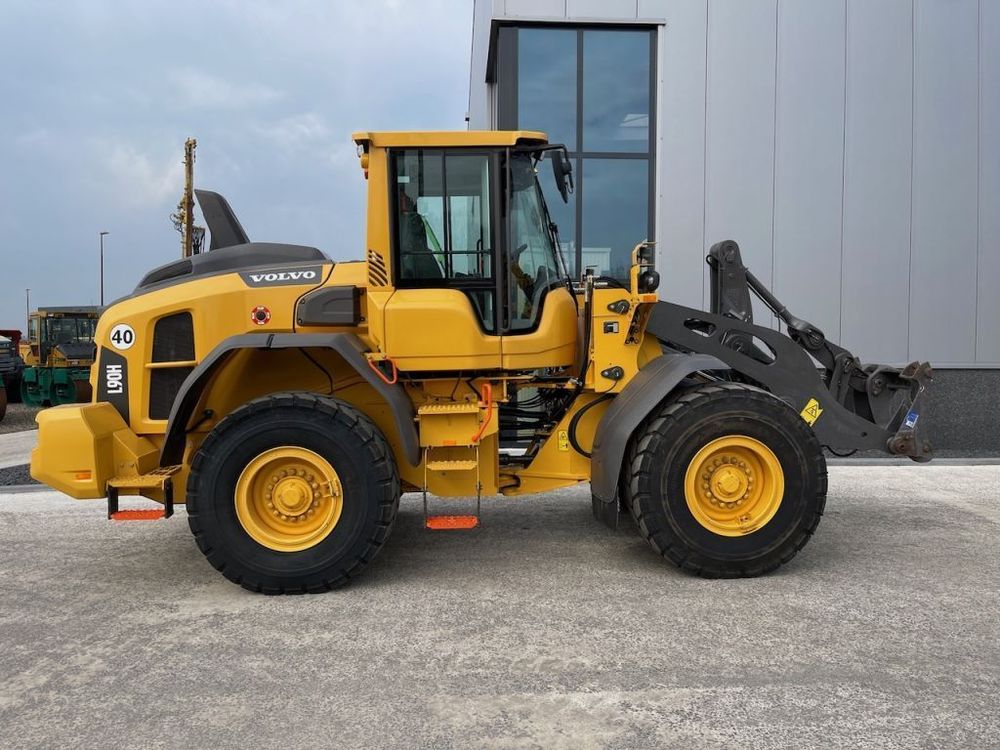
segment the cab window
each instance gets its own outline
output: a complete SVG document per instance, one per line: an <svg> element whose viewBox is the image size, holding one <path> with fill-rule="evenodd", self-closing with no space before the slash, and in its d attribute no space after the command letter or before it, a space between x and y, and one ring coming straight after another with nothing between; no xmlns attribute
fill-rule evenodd
<svg viewBox="0 0 1000 750"><path fill-rule="evenodd" d="M511 189L509 223L510 238L507 290L508 330L513 333L530 331L537 325L544 297L551 288L565 284L565 273L561 268L544 202L536 176L536 170L531 155L515 153L509 159L509 168Z"/></svg>
<svg viewBox="0 0 1000 750"><path fill-rule="evenodd" d="M469 297L484 330L495 332L494 288L494 239L490 208L491 173L493 160L489 154L449 151L438 149L407 149L395 153L393 159L396 209L395 228L398 286L403 287L446 287L459 289Z"/></svg>

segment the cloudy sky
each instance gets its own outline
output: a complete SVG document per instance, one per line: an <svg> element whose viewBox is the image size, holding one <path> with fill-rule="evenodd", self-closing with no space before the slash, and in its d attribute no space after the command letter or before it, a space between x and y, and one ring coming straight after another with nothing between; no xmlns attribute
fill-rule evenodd
<svg viewBox="0 0 1000 750"><path fill-rule="evenodd" d="M198 138L196 185L224 193L252 239L316 245L335 259L362 258L364 230L364 184L349 133L364 129L463 129L467 105L472 16L472 0L201 0L52 0L0 0L0 328L24 327L24 289L30 286L32 306L98 303L98 231L106 229L105 300L128 293L146 270L179 257L179 237L168 220L182 192L182 148L187 135Z"/></svg>

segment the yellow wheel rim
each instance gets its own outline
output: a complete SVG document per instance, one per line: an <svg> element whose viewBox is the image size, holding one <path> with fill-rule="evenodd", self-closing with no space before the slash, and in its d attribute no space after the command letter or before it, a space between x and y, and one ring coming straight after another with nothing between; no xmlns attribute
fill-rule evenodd
<svg viewBox="0 0 1000 750"><path fill-rule="evenodd" d="M327 537L339 522L343 507L343 489L337 473L328 461L314 452L300 447L279 447L262 452L248 464L237 481L235 492L235 506L238 518L245 531L257 542L270 549L283 552L294 552L311 548Z"/></svg>
<svg viewBox="0 0 1000 750"><path fill-rule="evenodd" d="M712 532L723 536L738 537L754 532L765 525L773 518L781 504L784 492L784 477L781 465L773 451L760 441L746 436L732 435L713 440L696 453L689 464L685 476L685 495L688 508L700 525Z"/></svg>

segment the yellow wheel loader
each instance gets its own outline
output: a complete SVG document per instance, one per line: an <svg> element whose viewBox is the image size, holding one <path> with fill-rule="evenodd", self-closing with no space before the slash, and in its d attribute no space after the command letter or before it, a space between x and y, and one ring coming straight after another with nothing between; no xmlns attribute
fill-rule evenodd
<svg viewBox="0 0 1000 750"><path fill-rule="evenodd" d="M366 568L390 536L402 492L423 492L428 529L473 528L481 495L525 495L590 481L595 518L614 527L627 512L656 552L687 571L709 577L755 576L789 561L814 533L824 508L827 485L824 451L880 451L928 461L931 450L919 416L932 371L926 363L899 368L863 364L813 326L795 317L743 266L736 242L721 242L710 249L712 309L707 312L660 301L651 243L636 244L627 278L608 278L590 268L577 279L569 276L539 180L553 180L564 200L573 184L566 148L548 143L542 132L364 132L353 135L368 188L365 259L338 263L312 247L251 242L226 201L216 193L196 191L211 236L210 250L150 271L131 295L108 306L98 321L92 403L43 410L30 470L36 479L77 498L106 498L110 518L163 518L182 500L198 546L219 572L248 589L268 593L324 591L344 584ZM753 323L752 295L781 320L786 334ZM139 495L158 502L151 510L119 508L121 497ZM476 507L476 512L431 513L428 492L435 506Z"/></svg>

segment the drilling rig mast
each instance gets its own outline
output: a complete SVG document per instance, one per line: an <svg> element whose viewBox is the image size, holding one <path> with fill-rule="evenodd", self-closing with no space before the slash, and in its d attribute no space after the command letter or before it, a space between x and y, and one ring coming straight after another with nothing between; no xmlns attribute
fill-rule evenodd
<svg viewBox="0 0 1000 750"><path fill-rule="evenodd" d="M175 227L181 234L181 258L187 258L200 253L205 229L194 225L194 198L193 175L197 142L195 138L188 138L184 145L184 187L182 197L178 204L176 213L170 215Z"/></svg>

